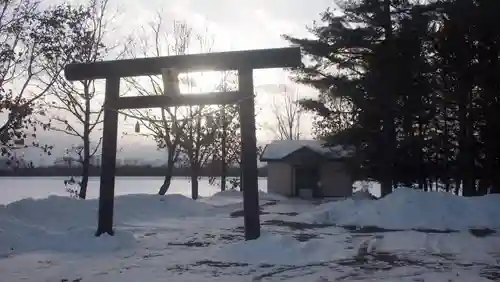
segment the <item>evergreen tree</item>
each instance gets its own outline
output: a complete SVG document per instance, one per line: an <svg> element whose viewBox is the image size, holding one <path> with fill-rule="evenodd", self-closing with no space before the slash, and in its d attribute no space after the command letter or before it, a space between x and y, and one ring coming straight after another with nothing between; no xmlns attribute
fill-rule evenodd
<svg viewBox="0 0 500 282"><path fill-rule="evenodd" d="M500 11L500 2L475 0L405 1L360 0L341 3L342 12L327 10L322 17L322 25L317 24L309 30L315 35L314 39L285 38L300 46L310 60L307 64L296 70L297 81L313 86L320 91L320 99L301 101L304 107L319 114L316 123L318 135L336 143L354 145L358 151L354 160L358 179L369 179L381 182L383 196L399 184L417 187L424 190L442 189L469 196L500 191L500 178L497 172L500 167L500 151L496 145L500 139L499 105L500 85L500 31L494 28L500 21L493 11Z"/></svg>
<svg viewBox="0 0 500 282"><path fill-rule="evenodd" d="M320 115L332 121L345 114L345 106L340 112L329 106L325 101L334 104L347 99L350 109L350 118L346 120L341 132L332 132L329 139L335 143L347 143L356 147L360 174L365 178L381 182L383 195L389 193L398 179L395 174L397 165L398 140L402 138L397 126L401 122L402 104L406 99L406 121L413 122L414 116L411 111L418 111L409 108L415 98L410 94L415 92L415 88L425 88L426 79L415 79L415 72L426 67L420 55L423 51L419 43L425 35L429 25L429 20L424 11L416 10L422 6L412 5L407 1L370 1L352 1L342 4L343 10L341 14L337 11L327 10L322 16L323 26L317 25L310 29L317 39L302 39L287 37L292 43L300 45L306 54L310 55L312 63L299 69L297 80L315 87L321 92L319 101L302 101L305 107L314 110ZM415 142L406 137L406 142Z"/></svg>

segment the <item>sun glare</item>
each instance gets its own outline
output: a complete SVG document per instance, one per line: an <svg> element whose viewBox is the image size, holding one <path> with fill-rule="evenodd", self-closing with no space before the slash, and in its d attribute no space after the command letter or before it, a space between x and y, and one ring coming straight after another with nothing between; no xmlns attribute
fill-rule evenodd
<svg viewBox="0 0 500 282"><path fill-rule="evenodd" d="M220 91L219 87L223 81L223 73L215 71L209 71L205 72L198 72L186 74L179 74L180 85L179 85L181 93L196 93L215 92Z"/></svg>

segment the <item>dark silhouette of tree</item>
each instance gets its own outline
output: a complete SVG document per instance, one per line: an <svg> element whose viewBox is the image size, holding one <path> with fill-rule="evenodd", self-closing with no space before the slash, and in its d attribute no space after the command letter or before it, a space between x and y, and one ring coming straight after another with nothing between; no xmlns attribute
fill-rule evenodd
<svg viewBox="0 0 500 282"><path fill-rule="evenodd" d="M308 59L304 65L294 71L298 82L313 86L321 93L318 100L301 100L302 106L316 113L315 133L331 143L353 145L357 150L353 160L356 178L380 181L383 196L399 185L413 186L425 190L445 190L468 196L500 191L500 178L498 174L500 156L497 144L500 137L499 113L500 31L490 27L499 25L500 20L493 11L500 10L500 3L496 1L453 0L427 1L360 0L340 2L341 12L329 9L322 14L322 21L309 29L315 38L309 39L285 36L291 43L299 45Z"/></svg>
<svg viewBox="0 0 500 282"><path fill-rule="evenodd" d="M67 60L67 54L73 52L80 21L87 16L87 12L81 7L62 4L43 9L39 1L24 0L0 2L0 112L6 116L5 120L0 126L0 150L2 155L6 155L13 159L15 155L13 151L31 146L39 147L45 152L49 153L52 146L42 145L37 141L37 128L48 129L51 125L38 120L36 115L45 115L45 111L41 106L41 101L53 85L55 80L47 70L46 66L49 62L57 72L61 72Z"/></svg>

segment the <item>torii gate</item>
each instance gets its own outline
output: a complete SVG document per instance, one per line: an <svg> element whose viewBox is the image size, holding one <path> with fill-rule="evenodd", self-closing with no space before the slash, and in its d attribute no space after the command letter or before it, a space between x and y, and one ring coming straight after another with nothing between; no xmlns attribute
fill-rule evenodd
<svg viewBox="0 0 500 282"><path fill-rule="evenodd" d="M113 235L113 219L118 120L118 109L126 109L184 106L191 105L229 104L238 103L241 126L241 137L242 149L241 156L242 164L241 183L243 191L245 240L250 240L258 238L260 234L256 137L253 73L253 69L298 67L302 61L299 47L282 48L185 55L121 60L97 62L88 64L78 63L68 64L65 68L65 76L68 81L106 79L105 90L101 172L100 181L98 228L95 235L99 236L104 233ZM198 71L215 71L238 70L239 91L203 93L184 95L171 95L164 93L166 95L123 97L119 97L120 77L159 75L166 69L174 69L179 72Z"/></svg>

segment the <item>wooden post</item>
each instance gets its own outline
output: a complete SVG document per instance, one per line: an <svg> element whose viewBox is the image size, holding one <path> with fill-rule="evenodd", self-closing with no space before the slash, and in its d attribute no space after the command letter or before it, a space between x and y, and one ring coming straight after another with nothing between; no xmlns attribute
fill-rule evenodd
<svg viewBox="0 0 500 282"><path fill-rule="evenodd" d="M116 160L117 140L118 114L116 106L119 96L120 78L116 77L106 78L106 83L104 107L103 135L102 144L102 152L99 200L98 223L98 228L95 235L99 236L104 233L114 236L113 225L114 193Z"/></svg>
<svg viewBox="0 0 500 282"><path fill-rule="evenodd" d="M255 105L254 100L253 77L253 73L252 69L241 69L238 71L239 91L243 100L239 103L239 110L241 126L241 141L242 145L241 158L241 182L243 193L244 214L245 236L245 240L252 240L260 237L260 216L258 188L257 150L256 145Z"/></svg>

